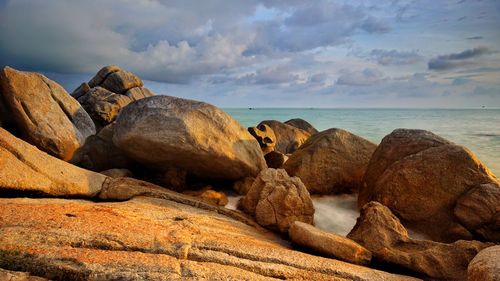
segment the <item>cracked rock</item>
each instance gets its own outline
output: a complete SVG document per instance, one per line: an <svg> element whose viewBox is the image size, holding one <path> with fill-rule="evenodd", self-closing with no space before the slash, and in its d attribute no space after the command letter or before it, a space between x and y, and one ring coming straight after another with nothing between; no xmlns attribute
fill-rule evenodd
<svg viewBox="0 0 500 281"><path fill-rule="evenodd" d="M310 195L303 183L296 177L289 177L285 170L268 168L262 171L257 177L245 197L242 198L239 206L247 213L255 216L257 223L265 227L285 233L294 221L299 221L310 224L313 224L314 209Z"/></svg>

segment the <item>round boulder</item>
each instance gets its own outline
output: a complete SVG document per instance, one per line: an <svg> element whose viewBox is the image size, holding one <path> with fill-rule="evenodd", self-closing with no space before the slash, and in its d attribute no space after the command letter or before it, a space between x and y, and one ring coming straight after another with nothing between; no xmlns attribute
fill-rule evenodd
<svg viewBox="0 0 500 281"><path fill-rule="evenodd" d="M306 120L299 118L295 118L284 122L285 124L290 125L308 132L309 134L313 135L319 132L317 129L308 122Z"/></svg>
<svg viewBox="0 0 500 281"><path fill-rule="evenodd" d="M500 245L489 247L479 252L472 260L468 265L467 274L467 281L496 281L500 280Z"/></svg>
<svg viewBox="0 0 500 281"><path fill-rule="evenodd" d="M258 175L247 194L240 201L239 207L247 213L255 216L257 223L268 228L278 230L281 232L286 233L294 221L299 221L313 225L314 207L310 195L303 183L296 177L289 177L285 170L268 168L264 170Z"/></svg>
<svg viewBox="0 0 500 281"><path fill-rule="evenodd" d="M463 238L470 238L470 233L460 225L452 213L458 198L471 189L482 184L491 183L498 185L498 180L488 168L479 161L473 153L466 148L450 142L430 132L419 130L397 129L384 138L374 153L367 168L364 180L366 184L361 188L358 200L358 206L362 206L370 201L377 201L387 206L409 226L428 235L435 240L448 242Z"/></svg>
<svg viewBox="0 0 500 281"><path fill-rule="evenodd" d="M289 175L299 177L306 186L310 193L327 194L336 193L350 193L358 191L362 184L365 171L371 157L377 146L371 142L363 138L341 129L329 129L314 135L310 138L296 151L295 151L285 163L283 168L287 171Z"/></svg>
<svg viewBox="0 0 500 281"><path fill-rule="evenodd" d="M202 102L167 96L153 96L134 102L123 109L117 118L112 141L131 158L143 164L166 170L171 167L185 170L191 175L205 179L236 180L249 176L256 176L266 165L262 152L256 140L235 120L223 111L212 105Z"/></svg>

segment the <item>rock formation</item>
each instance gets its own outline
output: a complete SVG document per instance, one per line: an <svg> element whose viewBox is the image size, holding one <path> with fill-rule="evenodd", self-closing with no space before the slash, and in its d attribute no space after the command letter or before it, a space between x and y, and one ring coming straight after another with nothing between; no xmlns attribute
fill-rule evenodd
<svg viewBox="0 0 500 281"><path fill-rule="evenodd" d="M334 193L348 193L357 192L362 185L364 173L371 157L377 146L369 141L351 133L341 129L329 129L314 135L310 138L296 151L289 158L283 168L291 175L299 177L306 186L310 193L329 194Z"/></svg>
<svg viewBox="0 0 500 281"><path fill-rule="evenodd" d="M374 153L367 168L364 180L366 184L361 188L358 200L358 206L362 206L370 201L377 201L387 206L408 225L428 235L438 241L454 241L461 238L470 239L475 229L467 229L453 216L453 210L458 199L472 188L483 188L485 184L491 183L498 186L498 180L488 168L480 162L472 152L461 146L452 143L430 132L418 130L397 129L384 138Z"/></svg>
<svg viewBox="0 0 500 281"><path fill-rule="evenodd" d="M306 120L299 118L295 118L284 122L286 124L303 130L308 132L311 135L313 135L319 132L317 129L308 122Z"/></svg>
<svg viewBox="0 0 500 281"><path fill-rule="evenodd" d="M256 220L260 225L286 233L291 225L294 221L300 221L311 224L313 223L314 208L309 194L306 188L299 178L295 177L289 177L284 169L267 169L264 170L259 174L246 195L240 202L240 207L249 214L255 216Z"/></svg>
<svg viewBox="0 0 500 281"><path fill-rule="evenodd" d="M465 280L467 273L467 266L477 253L491 245L491 244L474 241L458 241L451 244L446 244L437 242L421 240L415 240L410 238L407 231L400 222L398 218L393 215L388 208L377 202L370 202L361 209L361 213L353 230L349 233L347 237L357 242L372 252L374 258L384 263L395 266L400 266L409 270L423 274L431 278L450 280Z"/></svg>
<svg viewBox="0 0 500 281"><path fill-rule="evenodd" d="M308 132L287 124L274 120L264 120L257 125L257 128L259 128L264 124L269 126L273 131L275 135L276 139L275 150L285 154L292 153L304 143L310 136Z"/></svg>
<svg viewBox="0 0 500 281"><path fill-rule="evenodd" d="M316 251L323 255L356 264L369 264L372 256L371 252L357 243L349 239L336 234L323 231L311 225L296 220L291 226L288 231L291 241L297 244Z"/></svg>
<svg viewBox="0 0 500 281"><path fill-rule="evenodd" d="M276 137L272 128L265 124L260 124L259 126L255 127L249 127L248 130L251 135L257 140L261 148L264 155L272 151L274 151L276 143Z"/></svg>
<svg viewBox="0 0 500 281"><path fill-rule="evenodd" d="M262 152L256 140L236 121L224 112L214 106L201 102L166 96L154 96L137 101L123 109L116 121L113 138L113 142L131 158L147 166L163 168L173 167L185 170L190 174L201 178L227 180L236 180L249 176L254 176L266 166Z"/></svg>
<svg viewBox="0 0 500 281"><path fill-rule="evenodd" d="M36 73L18 71L9 67L4 67L0 73L0 79L1 93L8 109L14 117L15 122L24 139L46 152L63 160L68 161L72 159L75 153L84 143L88 136L95 134L95 127L90 117L77 101L72 98L60 85L40 74Z"/></svg>
<svg viewBox="0 0 500 281"><path fill-rule="evenodd" d="M264 155L266 163L269 168L273 168L277 169L282 168L284 164L288 159L289 157L284 154L277 151L272 151Z"/></svg>
<svg viewBox="0 0 500 281"><path fill-rule="evenodd" d="M99 129L109 124L115 120L120 110L132 102L140 99L154 95L151 91L143 87L143 83L141 79L132 73L121 69L117 66L111 65L102 68L88 83L84 83L75 90L72 94L82 105L92 118Z"/></svg>
<svg viewBox="0 0 500 281"><path fill-rule="evenodd" d="M500 280L500 245L489 247L479 252L472 260L469 264L467 272L467 281L496 281Z"/></svg>

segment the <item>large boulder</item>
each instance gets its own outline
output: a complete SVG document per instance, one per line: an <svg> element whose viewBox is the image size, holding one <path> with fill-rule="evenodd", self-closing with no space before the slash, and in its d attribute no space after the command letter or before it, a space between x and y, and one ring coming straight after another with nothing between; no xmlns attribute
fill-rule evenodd
<svg viewBox="0 0 500 281"><path fill-rule="evenodd" d="M249 176L253 176L266 167L265 161L261 150L256 140L236 121L223 111L212 105L202 102L167 96L154 96L137 101L123 109L116 121L113 138L113 143L133 159L148 166L167 170L170 167L186 170L191 175L205 179L236 180Z"/></svg>
<svg viewBox="0 0 500 281"><path fill-rule="evenodd" d="M78 157L79 161L74 163L79 166L94 171L101 171L116 168L132 168L135 164L133 160L126 156L124 152L114 145L112 138L115 124L111 123L100 130L98 134L89 137L83 147L78 152Z"/></svg>
<svg viewBox="0 0 500 281"><path fill-rule="evenodd" d="M355 241L365 247L372 252L374 259L392 266L399 266L432 278L448 280L465 280L467 273L467 266L477 253L493 244L490 243L484 243L477 241L465 241L463 240L448 244L425 240L417 240L410 238L407 231L401 223L398 218L394 216L388 208L377 202L370 202L361 209L361 213L356 224L347 237Z"/></svg>
<svg viewBox="0 0 500 281"><path fill-rule="evenodd" d="M348 193L357 192L362 185L365 172L371 157L377 146L371 142L363 138L341 129L329 129L314 135L310 138L296 151L292 154L283 167L290 175L299 177L306 186L310 193L329 194L334 193Z"/></svg>
<svg viewBox="0 0 500 281"><path fill-rule="evenodd" d="M323 231L311 225L296 220L291 226L288 231L291 241L299 245L318 252L323 255L356 264L369 264L372 256L371 252L362 246L352 240L336 234Z"/></svg>
<svg viewBox="0 0 500 281"><path fill-rule="evenodd" d="M290 125L308 132L311 135L313 135L319 132L317 129L308 122L306 120L299 118L295 118L284 122L285 124Z"/></svg>
<svg viewBox="0 0 500 281"><path fill-rule="evenodd" d="M467 281L496 281L500 280L500 245L489 247L479 252L472 260L468 265L467 276Z"/></svg>
<svg viewBox="0 0 500 281"><path fill-rule="evenodd" d="M27 194L39 194L51 196L82 197L94 197L100 190L107 177L103 175L85 170L53 157L39 150L35 147L15 137L4 129L0 128L0 193Z"/></svg>
<svg viewBox="0 0 500 281"><path fill-rule="evenodd" d="M166 194L165 198L137 197L124 202L96 202L81 200L53 199L0 198L0 267L9 270L23 271L52 280L269 280L274 279L301 280L355 280L366 281L373 280L400 281L417 279L350 264L332 259L327 259L295 251L284 241L272 234L236 218L238 212L200 202L191 205L177 193L177 199L171 198ZM125 194L122 189L116 194Z"/></svg>
<svg viewBox="0 0 500 281"><path fill-rule="evenodd" d="M282 168L284 164L288 159L289 157L286 155L277 151L272 151L268 153L264 156L266 163L269 168L273 168L277 169Z"/></svg>
<svg viewBox="0 0 500 281"><path fill-rule="evenodd" d="M257 177L247 193L241 200L239 206L242 210L251 215L255 216L257 223L265 227L285 233L294 221L299 221L311 224L313 223L314 209L311 198L306 188L299 178L295 177L289 177L285 170L268 168L262 171Z"/></svg>
<svg viewBox="0 0 500 281"><path fill-rule="evenodd" d="M459 198L454 209L454 214L458 219L460 223L473 233L484 240L497 242L500 242L500 187L495 184L485 184L471 189Z"/></svg>
<svg viewBox="0 0 500 281"><path fill-rule="evenodd" d="M304 143L310 136L308 132L290 125L285 124L279 121L273 120L264 120L257 125L257 128L259 128L264 124L270 127L273 131L275 135L276 139L275 150L285 154L292 153Z"/></svg>
<svg viewBox="0 0 500 281"><path fill-rule="evenodd" d="M0 84L3 97L24 139L46 152L65 161L71 160L76 152L85 142L88 136L95 134L95 126L92 120L80 104L67 93L60 85L40 74L36 73L18 71L9 67L4 67L0 73Z"/></svg>
<svg viewBox="0 0 500 281"><path fill-rule="evenodd" d="M367 168L364 180L365 184L360 190L358 201L359 208L371 200L380 202L388 207L409 226L428 235L438 241L454 241L458 239L472 238L472 234L459 223L453 214L453 210L458 199L470 189L489 183L498 185L498 180L488 168L479 161L473 153L466 148L450 142L430 132L419 130L397 129L384 138L374 153Z"/></svg>
<svg viewBox="0 0 500 281"><path fill-rule="evenodd" d="M120 110L132 102L147 97L155 95L151 91L143 87L143 83L141 79L132 73L121 69L116 66L112 65L101 68L97 73L88 83L82 83L72 94L83 106L93 119L99 130L115 120Z"/></svg>

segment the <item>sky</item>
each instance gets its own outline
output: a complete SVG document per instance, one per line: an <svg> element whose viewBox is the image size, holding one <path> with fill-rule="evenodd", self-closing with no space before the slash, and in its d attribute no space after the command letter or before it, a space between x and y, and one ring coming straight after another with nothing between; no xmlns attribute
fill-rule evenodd
<svg viewBox="0 0 500 281"><path fill-rule="evenodd" d="M163 0L18 0L10 1L0 0L0 66L8 65L23 70L41 72L62 85L70 92L80 84L89 80L102 66L115 64L138 75L150 89L158 93L205 101L223 107L424 107L439 108L500 107L500 0L361 0L357 1L251 0L238 1L206 0L202 1L186 0L171 1Z"/></svg>

